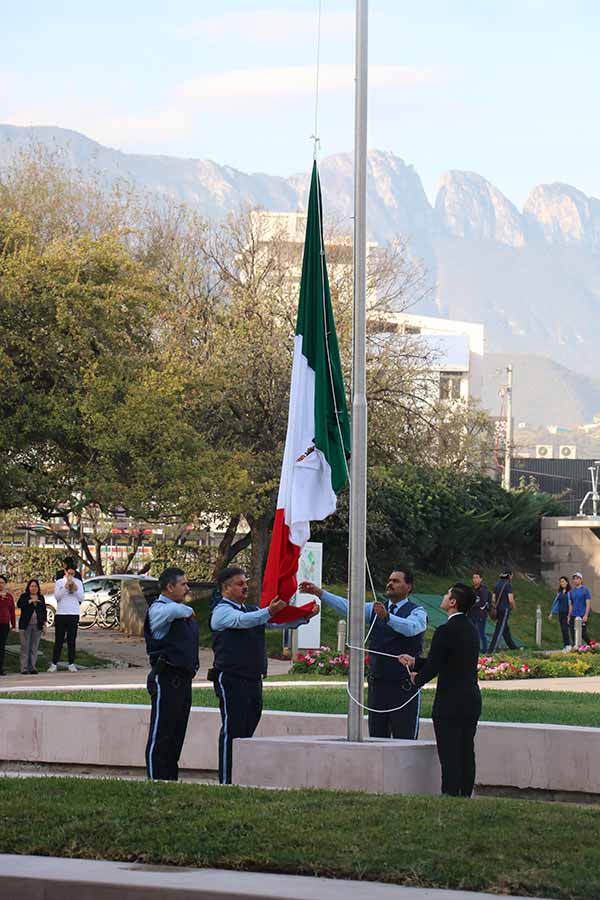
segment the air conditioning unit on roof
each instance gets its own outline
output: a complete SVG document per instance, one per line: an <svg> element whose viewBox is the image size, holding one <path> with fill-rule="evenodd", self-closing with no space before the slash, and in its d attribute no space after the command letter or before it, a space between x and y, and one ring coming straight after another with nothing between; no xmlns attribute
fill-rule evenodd
<svg viewBox="0 0 600 900"><path fill-rule="evenodd" d="M559 448L559 457L561 458L576 459L576 445L561 445Z"/></svg>
<svg viewBox="0 0 600 900"><path fill-rule="evenodd" d="M538 459L553 458L553 446L545 444L540 444L535 446L535 457Z"/></svg>

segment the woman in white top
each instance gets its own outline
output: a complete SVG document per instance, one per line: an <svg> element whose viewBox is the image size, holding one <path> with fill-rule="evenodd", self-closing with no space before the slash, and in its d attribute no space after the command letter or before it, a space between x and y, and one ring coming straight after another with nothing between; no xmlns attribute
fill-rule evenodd
<svg viewBox="0 0 600 900"><path fill-rule="evenodd" d="M80 576L76 569L75 559L67 558L64 562L64 575L56 580L54 592L56 603L55 628L55 641L53 651L52 663L49 668L48 672L56 672L65 638L67 639L69 671L76 672L77 668L75 664L76 642L79 618L79 607L84 598L83 584Z"/></svg>

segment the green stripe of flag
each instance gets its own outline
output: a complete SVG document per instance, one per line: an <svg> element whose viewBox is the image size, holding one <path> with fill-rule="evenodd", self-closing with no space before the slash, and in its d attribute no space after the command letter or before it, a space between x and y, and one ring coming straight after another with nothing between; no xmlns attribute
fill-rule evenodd
<svg viewBox="0 0 600 900"><path fill-rule="evenodd" d="M323 232L321 192L316 162L313 166L309 199L296 334L301 335L303 352L315 374L315 446L323 453L331 468L333 490L337 493L345 484L347 479L345 459L350 455L350 427L329 286L325 256L320 257ZM339 425L335 414L337 406Z"/></svg>

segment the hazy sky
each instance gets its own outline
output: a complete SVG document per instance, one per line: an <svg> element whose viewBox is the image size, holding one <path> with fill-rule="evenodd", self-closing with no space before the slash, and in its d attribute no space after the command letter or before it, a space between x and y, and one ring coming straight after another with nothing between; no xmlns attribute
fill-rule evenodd
<svg viewBox="0 0 600 900"><path fill-rule="evenodd" d="M0 15L0 122L22 125L51 124L78 130L103 143L126 151L202 157L249 171L287 175L310 167L312 146L318 0L222 0L218 3L187 0L105 0L101 3L25 1L3 5ZM519 206L538 182L564 181L600 198L600 54L598 50L600 7L596 0L473 0L372 0L370 7L370 101L369 146L392 151L416 167L431 198L441 173L451 168L475 171L491 180ZM321 76L319 126L323 155L352 149L353 122L354 3L349 0L322 0Z"/></svg>

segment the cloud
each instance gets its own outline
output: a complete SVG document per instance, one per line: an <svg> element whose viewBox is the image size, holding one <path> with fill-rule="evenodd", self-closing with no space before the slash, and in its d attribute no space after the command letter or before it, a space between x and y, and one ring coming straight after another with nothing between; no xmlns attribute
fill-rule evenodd
<svg viewBox="0 0 600 900"><path fill-rule="evenodd" d="M43 100L28 91L15 91L4 105L3 121L16 125L57 125L79 131L104 144L123 149L160 152L173 145L189 147L191 134L203 136L208 128L218 128L224 117L238 121L242 130L249 121L260 122L263 129L278 128L279 112L293 104L301 115L314 102L316 69L313 64L294 66L264 66L203 72L180 83L165 84L159 94L146 105L128 109L125 102L116 102L115 98L100 95L89 97L78 95L71 85ZM376 64L369 67L369 87L374 99L379 96L387 103L387 93L393 92L405 101L421 100L423 91L445 85L458 76L456 68L438 65L410 66ZM351 104L354 84L354 65L323 63L320 68L319 90L322 100L335 104ZM215 34L230 17L212 20ZM289 22L287 14L275 15L275 24L279 29L284 18ZM309 17L298 14L294 21L306 21Z"/></svg>
<svg viewBox="0 0 600 900"><path fill-rule="evenodd" d="M200 105L224 99L238 99L312 95L315 90L316 66L290 66L232 70L202 75L184 82L175 90L179 98L185 101L192 101ZM436 86L447 84L451 77L451 69L443 66L418 67L393 65L374 65L369 67L369 88L374 89L403 89ZM354 66L347 64L326 64L320 66L319 87L321 93L352 90L354 78Z"/></svg>
<svg viewBox="0 0 600 900"><path fill-rule="evenodd" d="M317 37L317 17L316 13L262 9L251 13L227 14L198 21L185 29L185 36L200 37L213 42L228 41L239 38L250 44L268 46L302 42ZM349 11L322 12L321 21L321 40L337 39L342 35L354 32L354 13Z"/></svg>

